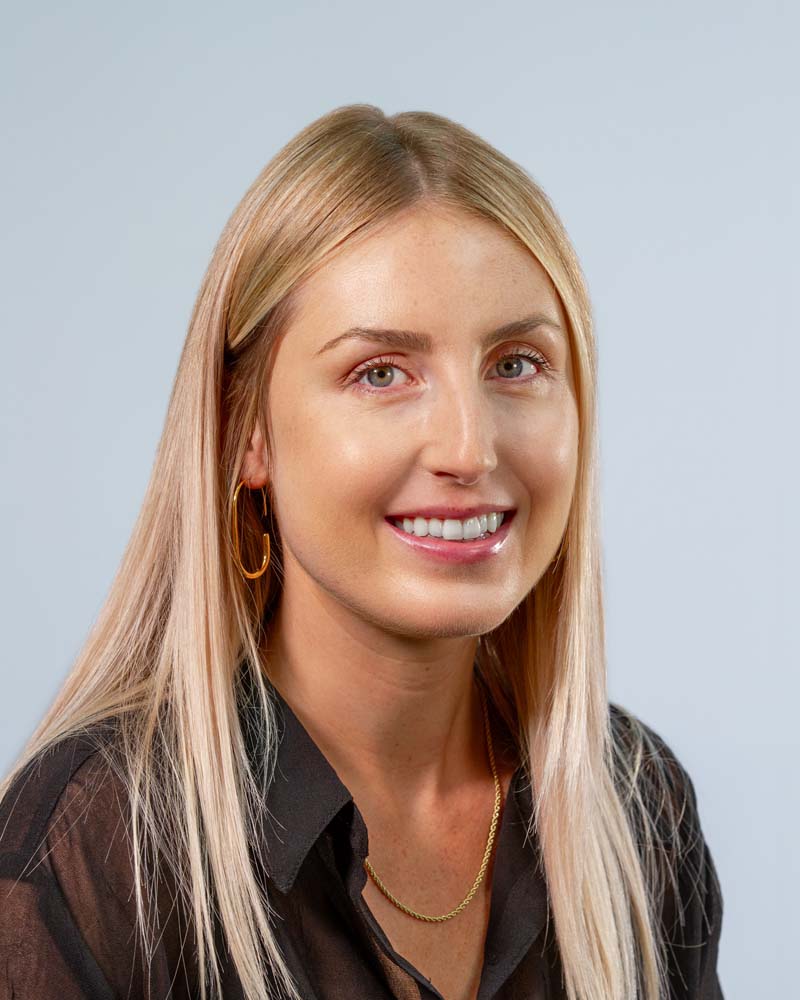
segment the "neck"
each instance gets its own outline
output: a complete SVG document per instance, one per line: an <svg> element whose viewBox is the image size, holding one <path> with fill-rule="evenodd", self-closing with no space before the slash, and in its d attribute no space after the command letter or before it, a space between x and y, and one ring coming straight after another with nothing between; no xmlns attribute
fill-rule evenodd
<svg viewBox="0 0 800 1000"><path fill-rule="evenodd" d="M478 641L475 637L412 639L396 636L378 643L374 633L354 631L351 619L346 630L328 609L315 608L313 634L308 627L308 612L296 619L292 607L283 602L276 615L267 661L270 679L357 800L372 799L409 814L409 809L424 811L447 798L469 781L486 782L489 771L482 706L472 671Z"/></svg>

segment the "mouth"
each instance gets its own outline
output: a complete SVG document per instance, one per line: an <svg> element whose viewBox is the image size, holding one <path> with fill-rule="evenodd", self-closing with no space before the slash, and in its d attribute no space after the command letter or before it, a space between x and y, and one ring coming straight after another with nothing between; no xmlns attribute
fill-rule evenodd
<svg viewBox="0 0 800 1000"><path fill-rule="evenodd" d="M401 526L403 522L396 518L388 516L383 519L395 537L407 547L418 554L446 562L463 563L472 563L496 556L504 550L514 522L516 508L502 512L502 521L494 531L489 530L490 526L487 519L486 530L476 537L468 538L448 538L443 535L456 533L446 529L444 522L432 525L436 534L425 534L417 535ZM414 523L408 518L409 527ZM481 520L479 527L485 526ZM430 522L425 526L430 527Z"/></svg>

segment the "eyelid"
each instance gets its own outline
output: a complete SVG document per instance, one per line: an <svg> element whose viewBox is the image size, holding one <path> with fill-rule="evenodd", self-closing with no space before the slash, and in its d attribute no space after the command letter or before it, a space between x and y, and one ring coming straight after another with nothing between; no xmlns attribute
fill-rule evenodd
<svg viewBox="0 0 800 1000"><path fill-rule="evenodd" d="M524 356L539 366L545 373L550 371L552 366L545 354L539 349L530 344L515 343L502 345L497 350L497 361L510 356ZM358 384L359 379L367 372L377 367L386 366L394 367L408 375L406 369L395 360L403 355L389 354L365 360L355 367L347 378L345 385ZM516 382L527 381L527 379L509 379L503 381ZM375 387L374 391L380 393L384 391Z"/></svg>
<svg viewBox="0 0 800 1000"><path fill-rule="evenodd" d="M496 348L494 353L498 354L498 360L516 353L529 353L542 358L542 365L550 365L547 354L537 347L528 343L509 343ZM395 359L404 358L404 354L396 352L379 355L359 363L354 370L364 366L384 364L391 364L397 367L402 367Z"/></svg>

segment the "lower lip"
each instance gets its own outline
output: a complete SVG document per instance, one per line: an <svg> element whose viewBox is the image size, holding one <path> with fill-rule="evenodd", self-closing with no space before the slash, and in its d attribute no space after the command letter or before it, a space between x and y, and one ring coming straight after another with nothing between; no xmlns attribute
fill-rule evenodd
<svg viewBox="0 0 800 1000"><path fill-rule="evenodd" d="M462 564L474 563L498 554L503 548L513 522L516 511L507 512L499 529L484 539L476 539L468 541L450 541L430 536L414 536L395 526L390 519L386 518L385 522L396 536L410 548L439 561Z"/></svg>

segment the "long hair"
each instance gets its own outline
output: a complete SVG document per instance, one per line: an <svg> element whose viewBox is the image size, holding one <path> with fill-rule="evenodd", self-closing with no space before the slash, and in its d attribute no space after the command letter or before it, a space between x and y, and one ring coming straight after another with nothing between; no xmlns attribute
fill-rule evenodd
<svg viewBox="0 0 800 1000"><path fill-rule="evenodd" d="M303 279L352 241L368 234L399 212L436 202L493 222L530 251L548 273L567 315L579 413L579 453L575 492L559 553L529 594L500 626L479 638L476 664L497 709L514 732L533 794L529 833L537 832L568 1000L656 1000L666 993L665 952L658 907L667 877L675 884L675 866L655 840L657 815L675 830L666 768L642 766L655 756L642 725L627 712L624 727L613 726L607 693L599 529L596 349L589 298L576 254L549 199L526 171L460 124L429 112L386 114L372 104L339 107L308 125L272 158L235 208L217 243L193 310L146 496L110 591L64 684L0 788L0 796L31 759L63 738L114 717L118 724L118 766L129 795L138 923L147 950L152 936L145 887L153 860L168 866L194 927L202 997L219 995L221 976L215 936L220 927L248 1000L300 997L272 933L269 895L255 874L248 846L262 826L264 785L249 761L236 698L245 674L261 705L267 781L275 770L277 723L267 687L270 620L282 587L280 526L270 517L272 559L265 575L246 580L235 561L230 508L251 434L259 425L271 460L273 449L266 418L272 360ZM262 493L242 490L239 512L241 562L252 570L262 565Z"/></svg>

